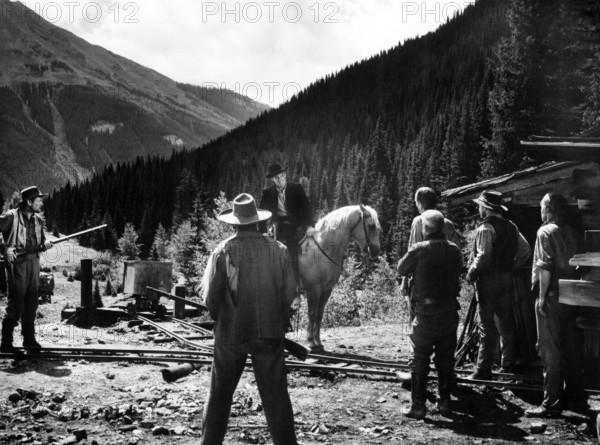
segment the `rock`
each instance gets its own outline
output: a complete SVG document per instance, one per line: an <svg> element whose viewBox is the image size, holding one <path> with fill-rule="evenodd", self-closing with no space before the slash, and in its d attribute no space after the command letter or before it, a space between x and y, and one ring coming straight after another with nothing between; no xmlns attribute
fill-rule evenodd
<svg viewBox="0 0 600 445"><path fill-rule="evenodd" d="M535 422L530 425L530 432L533 434L541 434L545 432L547 428L547 424L543 422Z"/></svg>
<svg viewBox="0 0 600 445"><path fill-rule="evenodd" d="M73 434L77 439L77 441L80 441L87 438L87 431L84 429L78 429L74 431L73 430Z"/></svg>
<svg viewBox="0 0 600 445"><path fill-rule="evenodd" d="M19 393L15 392L13 393L12 393L8 396L8 400L13 403L15 403L23 399L23 398Z"/></svg>
<svg viewBox="0 0 600 445"><path fill-rule="evenodd" d="M178 426L173 429L173 433L176 435L182 435L185 433L186 429L187 428L180 426Z"/></svg>
<svg viewBox="0 0 600 445"><path fill-rule="evenodd" d="M125 415L122 420L125 425L132 425L133 423L133 419L127 415Z"/></svg>
<svg viewBox="0 0 600 445"><path fill-rule="evenodd" d="M154 427L155 426L154 422L147 420L142 420L139 425L143 428L150 429Z"/></svg>
<svg viewBox="0 0 600 445"><path fill-rule="evenodd" d="M39 419L44 417L48 415L50 411L47 408L43 407L38 407L32 411L32 415L35 419Z"/></svg>
<svg viewBox="0 0 600 445"><path fill-rule="evenodd" d="M105 375L106 378L110 380L113 380L115 378L115 374L111 372L107 372Z"/></svg>
<svg viewBox="0 0 600 445"><path fill-rule="evenodd" d="M165 427L159 426L157 426L152 429L152 433L154 436L165 435L169 435L169 430Z"/></svg>
<svg viewBox="0 0 600 445"><path fill-rule="evenodd" d="M52 401L56 403L63 403L65 400L66 402L66 396L63 394L57 394L52 397Z"/></svg>
<svg viewBox="0 0 600 445"><path fill-rule="evenodd" d="M58 415L58 419L61 421L70 421L72 416L72 410L68 408L62 408Z"/></svg>
<svg viewBox="0 0 600 445"><path fill-rule="evenodd" d="M378 399L377 402L378 403L385 403L386 401L386 399L382 397Z"/></svg>
<svg viewBox="0 0 600 445"><path fill-rule="evenodd" d="M80 408L80 418L82 419L86 419L90 417L90 411L89 407L85 406L84 406Z"/></svg>
<svg viewBox="0 0 600 445"><path fill-rule="evenodd" d="M130 432L134 431L137 427L134 425L126 425L119 428L119 431L124 432Z"/></svg>
<svg viewBox="0 0 600 445"><path fill-rule="evenodd" d="M60 442L61 445L74 445L78 442L77 438L73 435L67 437Z"/></svg>
<svg viewBox="0 0 600 445"><path fill-rule="evenodd" d="M34 391L22 389L17 389L16 391L24 398L29 398L27 399L33 400L37 399L40 395L40 394Z"/></svg>

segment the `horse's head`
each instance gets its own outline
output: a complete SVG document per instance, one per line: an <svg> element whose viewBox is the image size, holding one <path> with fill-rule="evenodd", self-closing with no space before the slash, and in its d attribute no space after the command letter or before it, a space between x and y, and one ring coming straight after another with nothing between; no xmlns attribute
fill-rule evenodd
<svg viewBox="0 0 600 445"><path fill-rule="evenodd" d="M359 204L360 218L351 233L351 237L356 241L363 250L367 249L373 259L379 255L380 247L379 236L381 228L376 211L370 207Z"/></svg>

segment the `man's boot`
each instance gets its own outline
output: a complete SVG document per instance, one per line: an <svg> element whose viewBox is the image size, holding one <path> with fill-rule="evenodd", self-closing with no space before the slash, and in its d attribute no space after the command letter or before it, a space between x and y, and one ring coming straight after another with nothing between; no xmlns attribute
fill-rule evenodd
<svg viewBox="0 0 600 445"><path fill-rule="evenodd" d="M440 414L444 416L448 416L452 412L451 407L451 395L453 380L453 374L439 374L438 390L439 398L437 404Z"/></svg>
<svg viewBox="0 0 600 445"><path fill-rule="evenodd" d="M412 401L410 410L405 414L408 417L420 420L424 419L426 412L426 395L427 375L416 373L412 373L411 392L411 397Z"/></svg>
<svg viewBox="0 0 600 445"><path fill-rule="evenodd" d="M13 335L14 325L10 324L5 321L2 325L2 329L0 347L0 353L9 353L13 354L19 351L13 346Z"/></svg>
<svg viewBox="0 0 600 445"><path fill-rule="evenodd" d="M27 350L31 352L38 352L41 350L42 346L36 341L35 336L35 328L33 325L29 325L23 324L22 326L23 340L23 347Z"/></svg>

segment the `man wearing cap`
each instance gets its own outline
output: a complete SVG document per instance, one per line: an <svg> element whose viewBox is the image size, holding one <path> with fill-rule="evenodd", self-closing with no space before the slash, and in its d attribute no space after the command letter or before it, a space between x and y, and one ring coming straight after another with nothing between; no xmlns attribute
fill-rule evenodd
<svg viewBox="0 0 600 445"><path fill-rule="evenodd" d="M0 348L0 352L7 353L16 353L13 343L13 332L20 319L22 328L23 342L23 347L27 349L41 349L40 345L35 338L35 328L34 324L38 305L38 292L40 265L39 260L39 252L29 253L17 258L16 251L20 249L28 249L43 246L42 251L49 248L53 245L45 240L43 219L40 215L43 204L43 197L47 195L41 193L37 187L33 186L21 191L22 201L16 209L10 210L0 216L0 227L5 243L4 254L8 285L8 299L6 311L3 321Z"/></svg>
<svg viewBox="0 0 600 445"><path fill-rule="evenodd" d="M293 445L297 443L294 427L293 412L287 388L287 380L284 362L284 335L290 306L296 295L296 284L287 249L284 245L260 233L256 224L269 220L271 212L258 209L252 196L244 193L234 199L232 209L220 213L218 219L237 228L237 234L222 242L212 254L206 267L203 279L203 298L211 316L215 321L215 343L210 388L204 413L202 445L222 444L225 434L233 395L245 366L247 355L250 355L265 414L274 444Z"/></svg>
<svg viewBox="0 0 600 445"><path fill-rule="evenodd" d="M312 236L314 229L313 213L311 205L302 185L294 182L287 182L287 169L276 163L269 166L266 178L272 180L273 184L263 190L259 206L272 213L271 222L274 227L275 239L285 244L288 248L293 261L294 271L297 275L299 248L298 244L304 236ZM267 233L266 223L261 223L259 227L262 233Z"/></svg>
<svg viewBox="0 0 600 445"><path fill-rule="evenodd" d="M443 416L450 413L451 390L454 373L454 352L456 348L456 334L459 320L458 313L460 306L457 299L460 290L459 279L463 262L462 253L457 245L445 239L444 230L444 217L438 210L426 210L421 216L424 241L414 244L400 261L397 267L398 275L414 274L412 290L415 316L410 337L414 355L411 371L412 381L411 387L412 405L406 416L422 420L426 413L426 389L431 355L435 352L434 360L439 379L438 394L439 392L438 407Z"/></svg>
<svg viewBox="0 0 600 445"><path fill-rule="evenodd" d="M502 193L495 191L484 191L479 198L473 200L479 207L479 214L483 221L477 229L467 276L467 281L476 285L480 323L480 343L476 370L467 378L482 380L490 380L499 330L501 335L502 367L505 372L512 372L514 365L514 343L515 329L512 305L512 270L526 262L531 253L531 248L514 223L503 217L502 212L509 210L502 204ZM496 327L494 316L498 317L498 327Z"/></svg>

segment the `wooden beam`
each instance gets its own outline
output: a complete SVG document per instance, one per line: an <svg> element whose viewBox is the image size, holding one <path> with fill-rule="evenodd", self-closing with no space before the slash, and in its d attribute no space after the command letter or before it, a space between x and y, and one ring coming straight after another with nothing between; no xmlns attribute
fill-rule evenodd
<svg viewBox="0 0 600 445"><path fill-rule="evenodd" d="M559 282L559 303L576 306L600 307L600 282L596 281L568 280L561 280Z"/></svg>

